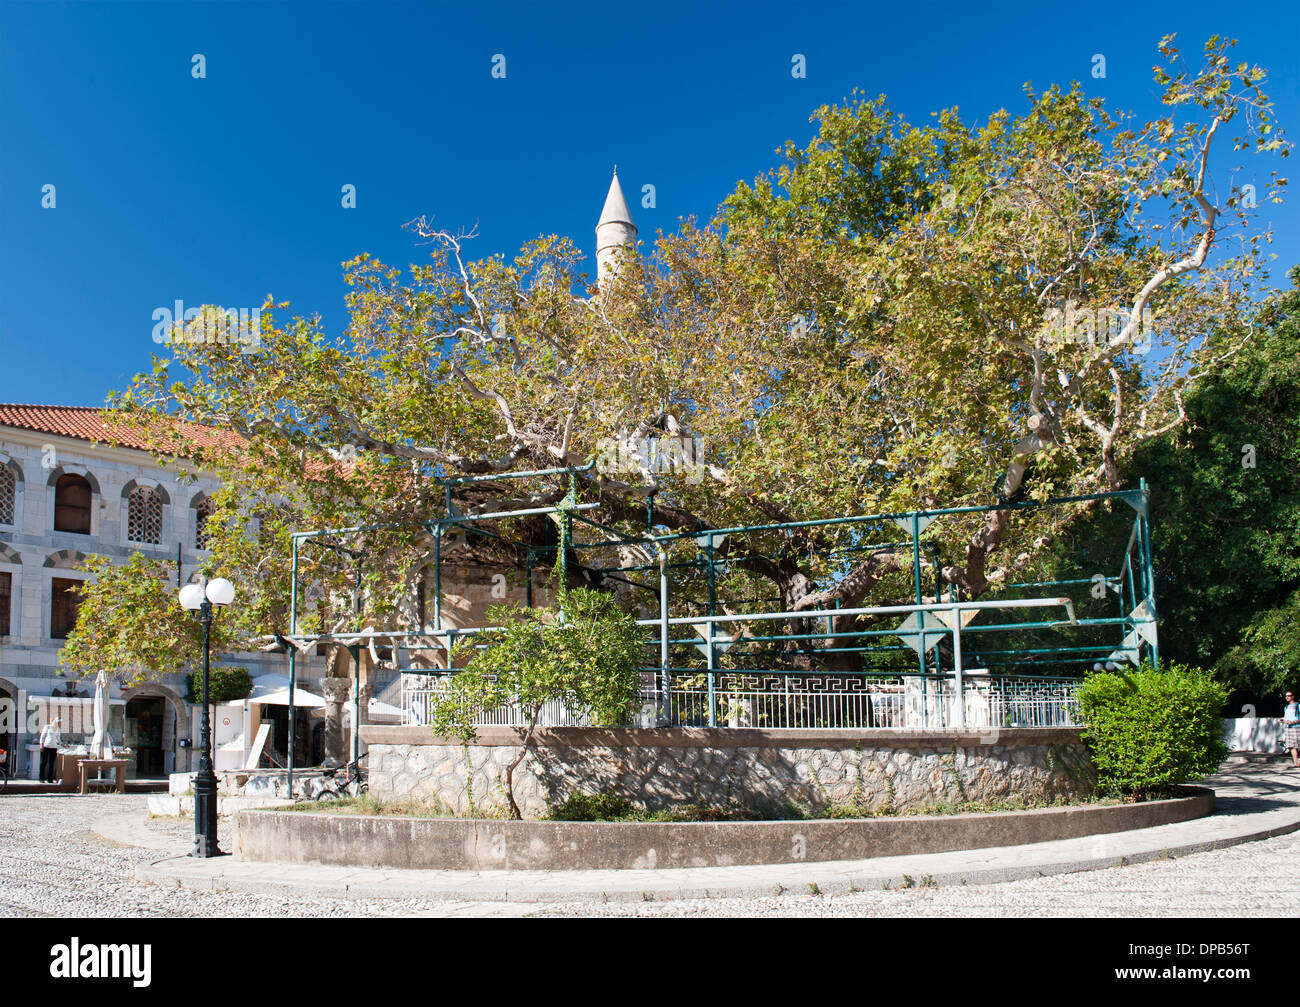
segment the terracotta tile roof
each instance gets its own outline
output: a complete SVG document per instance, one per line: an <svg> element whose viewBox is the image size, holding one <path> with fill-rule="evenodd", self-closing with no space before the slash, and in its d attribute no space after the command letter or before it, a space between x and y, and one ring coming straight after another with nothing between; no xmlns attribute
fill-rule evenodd
<svg viewBox="0 0 1300 1007"><path fill-rule="evenodd" d="M16 404L0 404L0 425L59 436L147 451L156 446L138 430L128 426L110 423L110 410L96 407ZM170 421L186 441L192 441L198 448L229 447L242 443L242 438L232 432L181 421Z"/></svg>

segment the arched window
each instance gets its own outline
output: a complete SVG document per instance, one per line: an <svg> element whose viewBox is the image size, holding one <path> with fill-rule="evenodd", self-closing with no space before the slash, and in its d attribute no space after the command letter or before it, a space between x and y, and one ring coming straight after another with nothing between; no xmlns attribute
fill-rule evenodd
<svg viewBox="0 0 1300 1007"><path fill-rule="evenodd" d="M15 525L16 476L14 472L6 466L0 465L0 524Z"/></svg>
<svg viewBox="0 0 1300 1007"><path fill-rule="evenodd" d="M129 495L127 541L149 544L160 544L162 532L163 502L161 495L155 488L143 486L133 489Z"/></svg>
<svg viewBox="0 0 1300 1007"><path fill-rule="evenodd" d="M195 541L193 546L197 549L204 550L209 548L208 520L213 516L215 508L211 498L204 496L194 504L195 516Z"/></svg>
<svg viewBox="0 0 1300 1007"><path fill-rule="evenodd" d="M92 489L88 480L81 476L73 474L63 474L57 481L55 495L54 530L89 535L91 531L91 513Z"/></svg>

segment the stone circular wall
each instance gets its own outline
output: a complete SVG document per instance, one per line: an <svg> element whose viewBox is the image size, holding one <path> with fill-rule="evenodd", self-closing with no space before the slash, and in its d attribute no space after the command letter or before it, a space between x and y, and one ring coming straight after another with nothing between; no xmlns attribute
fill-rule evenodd
<svg viewBox="0 0 1300 1007"><path fill-rule="evenodd" d="M607 823L408 818L265 811L239 812L234 852L244 860L437 870L550 870L678 868L851 860L1042 842L1163 825L1211 814L1215 805L1212 791L1189 788L1189 796L1146 803L1037 809L1032 811L836 820L691 823Z"/></svg>
<svg viewBox="0 0 1300 1007"><path fill-rule="evenodd" d="M764 808L793 804L815 813L830 805L857 802L875 809L918 810L937 804L1082 796L1092 791L1093 770L1076 728L943 730L937 731L647 728L545 728L537 731L533 749L515 771L515 796L526 818L535 818L573 793L612 793L654 810L696 803ZM378 797L436 802L455 816L500 812L504 807L504 767L519 754L523 731L516 728L479 728L477 741L465 747L457 739L435 738L428 727L362 726L362 738L369 746L370 793Z"/></svg>

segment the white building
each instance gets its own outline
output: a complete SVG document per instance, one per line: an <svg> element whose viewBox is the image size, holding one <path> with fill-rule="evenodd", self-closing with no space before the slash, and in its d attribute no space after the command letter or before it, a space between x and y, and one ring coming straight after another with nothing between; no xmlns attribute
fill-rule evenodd
<svg viewBox="0 0 1300 1007"><path fill-rule="evenodd" d="M179 551L187 581L205 556L204 527L216 481L205 474L183 476L175 462L161 468L144 443L128 431L108 429L98 408L0 404L0 701L9 700L9 713L0 729L0 747L10 752L10 770L25 776L33 727L54 711L63 714L65 743L85 731L93 683L62 677L57 654L76 621L77 596L69 590L87 577L79 568L92 553L123 563L135 552L174 561ZM124 691L115 680L111 700L113 742L136 748L135 776L157 776L188 769L192 750L181 745L183 738L197 743L182 675ZM253 676L284 671L282 655L224 655L220 662L246 667ZM186 436L211 437L215 432L191 427Z"/></svg>
<svg viewBox="0 0 1300 1007"><path fill-rule="evenodd" d="M136 552L173 561L179 556L187 580L205 557L204 526L217 480L206 474L183 473L175 462L160 467L145 442L129 430L106 427L104 411L94 407L0 404L0 704L8 703L9 716L0 718L0 747L9 751L9 771L25 775L27 750L50 712L64 713L64 741L75 741L86 718L66 716L67 711L88 710L93 685L61 676L58 652L76 621L77 597L72 589L88 576L80 569L89 555L101 555L121 564ZM135 776L159 776L191 769L191 749L181 742L198 741L182 675L123 691L113 682L111 733L115 744L136 748ZM596 229L598 283L606 290L627 253L635 255L637 232L615 170ZM255 678L286 671L285 659L279 654L223 655L221 662L246 667ZM489 604L468 586L448 582L449 618L457 605ZM286 711L261 706L260 720L274 719L277 750L287 747ZM198 442L227 434L187 423L184 436ZM320 660L314 657L298 663L299 683L309 686ZM371 696L391 693L401 683L394 679L366 687ZM240 726L218 722L213 728L218 740Z"/></svg>

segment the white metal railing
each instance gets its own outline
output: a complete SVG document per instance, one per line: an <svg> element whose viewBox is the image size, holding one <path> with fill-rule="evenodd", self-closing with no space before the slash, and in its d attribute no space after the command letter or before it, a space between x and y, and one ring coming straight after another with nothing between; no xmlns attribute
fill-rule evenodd
<svg viewBox="0 0 1300 1007"><path fill-rule="evenodd" d="M747 675L725 672L718 676L724 683L711 693L706 687L672 687L666 698L657 686L643 688L639 708L629 720L633 726L707 726L712 708L714 724L726 728L983 728L1077 726L1077 682L1057 679L1012 678L972 674L963 681L960 709L953 699L957 695L954 676L901 676L886 680L862 677L803 674ZM430 724L430 703L448 689L448 675L404 675L400 699L404 724ZM516 703L476 712L473 721L476 726L526 726L524 711ZM546 704L539 718L539 726L591 726L588 720L559 702ZM740 685L728 688L728 678Z"/></svg>

